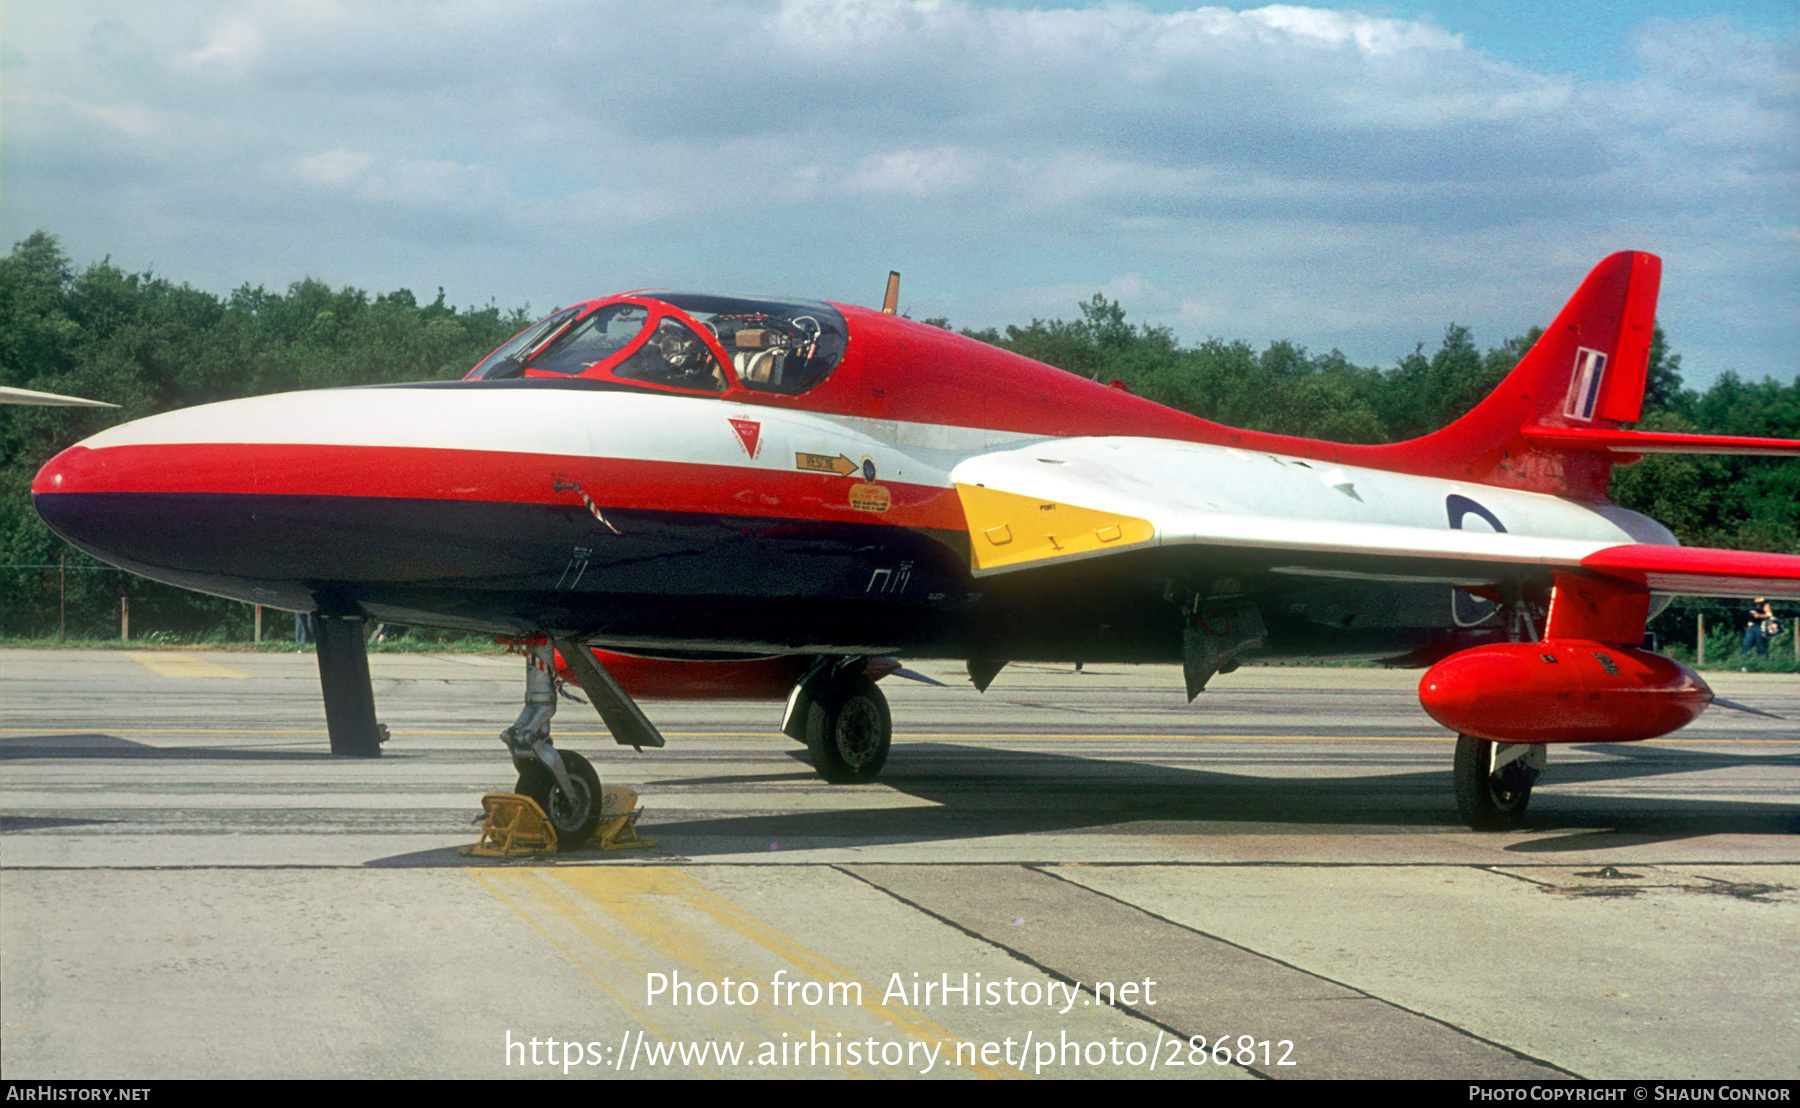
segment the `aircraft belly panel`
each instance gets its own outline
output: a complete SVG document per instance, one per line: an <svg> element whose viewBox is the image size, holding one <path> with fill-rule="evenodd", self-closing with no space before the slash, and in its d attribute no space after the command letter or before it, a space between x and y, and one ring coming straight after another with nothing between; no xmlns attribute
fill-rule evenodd
<svg viewBox="0 0 1800 1108"><path fill-rule="evenodd" d="M965 600L966 540L960 532L923 530L872 523L637 509L552 505L387 498L170 493L39 494L39 511L76 544L112 561L129 549L130 569L161 581L253 602L276 604L309 594L410 616L409 622L505 631L539 627L633 638L776 642L869 642L887 645L940 634Z"/></svg>

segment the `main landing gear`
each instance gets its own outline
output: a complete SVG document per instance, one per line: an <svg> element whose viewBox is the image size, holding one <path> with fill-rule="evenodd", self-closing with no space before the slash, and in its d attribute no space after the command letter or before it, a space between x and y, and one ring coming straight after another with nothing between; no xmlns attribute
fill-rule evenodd
<svg viewBox="0 0 1800 1108"><path fill-rule="evenodd" d="M1459 810L1466 823L1474 830L1509 830L1522 826L1533 786L1548 765L1546 747L1542 744L1511 744L1497 743L1462 734L1458 737L1454 761L1455 794Z"/></svg>
<svg viewBox="0 0 1800 1108"><path fill-rule="evenodd" d="M821 658L799 682L790 695L782 731L807 746L813 767L828 782L849 784L873 782L888 758L892 736L892 721L886 699L868 674L868 659L860 657Z"/></svg>

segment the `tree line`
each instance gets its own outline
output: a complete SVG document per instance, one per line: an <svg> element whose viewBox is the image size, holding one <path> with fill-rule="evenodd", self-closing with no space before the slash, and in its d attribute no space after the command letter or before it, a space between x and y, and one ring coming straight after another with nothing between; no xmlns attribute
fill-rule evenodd
<svg viewBox="0 0 1800 1108"><path fill-rule="evenodd" d="M69 571L0 568L0 636L115 634L120 597L130 600L133 625L180 634L248 639L250 615L243 605L168 588L108 569L69 548L43 526L29 505L29 481L43 462L68 445L117 422L204 402L299 389L456 377L531 320L527 308L455 308L441 291L425 304L407 288L379 295L304 278L278 292L246 285L223 297L149 272L129 273L105 259L77 269L51 234L38 231L0 260L0 384L105 399L122 405L118 410L0 406L0 567L68 565ZM1358 366L1336 350L1321 354L1284 340L1259 349L1244 341L1214 338L1184 346L1167 327L1130 322L1122 305L1097 293L1072 317L961 333L1087 377L1122 381L1139 395L1228 425L1354 443L1392 442L1430 432L1459 417L1490 391L1538 337L1537 329L1482 350L1467 328L1451 324L1429 354L1423 342L1389 366ZM1609 496L1664 522L1687 544L1800 553L1800 461L1664 455L1615 469ZM1704 392L1684 386L1680 360L1656 329L1642 428L1800 438L1800 382L1745 381L1727 370ZM1665 635L1680 636L1679 616L1671 612Z"/></svg>
<svg viewBox="0 0 1800 1108"><path fill-rule="evenodd" d="M121 597L129 601L133 629L248 640L253 616L244 605L149 582L111 569L73 549L44 527L29 504L29 484L40 465L69 445L118 422L201 403L292 390L462 376L479 359L530 321L528 309L459 309L448 304L442 291L425 304L406 288L380 295L305 278L280 293L247 284L222 297L149 272L129 273L105 259L77 270L53 236L39 231L18 244L0 264L0 384L111 401L118 409L0 406L0 566L70 566L69 571L0 567L0 636L54 636L62 626L73 638L117 635Z"/></svg>

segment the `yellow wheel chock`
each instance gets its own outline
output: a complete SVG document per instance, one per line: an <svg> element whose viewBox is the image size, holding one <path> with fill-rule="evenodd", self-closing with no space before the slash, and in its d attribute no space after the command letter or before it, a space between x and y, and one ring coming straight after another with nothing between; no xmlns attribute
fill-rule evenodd
<svg viewBox="0 0 1800 1108"><path fill-rule="evenodd" d="M511 793L492 793L483 797L482 806L486 816L482 826L480 839L476 844L458 848L459 854L489 857L519 857L556 852L558 846L555 828L537 802L527 796Z"/></svg>
<svg viewBox="0 0 1800 1108"><path fill-rule="evenodd" d="M555 828L539 804L530 797L512 793L493 793L483 797L482 804L486 817L482 826L480 839L476 844L457 848L460 855L471 856L516 858L556 852L566 847L559 845ZM583 846L612 850L655 846L657 841L639 838L635 830L637 793L629 788L611 786L602 788L602 810L600 823L592 837Z"/></svg>
<svg viewBox="0 0 1800 1108"><path fill-rule="evenodd" d="M639 814L636 810L638 795L633 789L615 786L603 786L601 822L586 846L609 850L656 846L656 840L640 839L634 827Z"/></svg>

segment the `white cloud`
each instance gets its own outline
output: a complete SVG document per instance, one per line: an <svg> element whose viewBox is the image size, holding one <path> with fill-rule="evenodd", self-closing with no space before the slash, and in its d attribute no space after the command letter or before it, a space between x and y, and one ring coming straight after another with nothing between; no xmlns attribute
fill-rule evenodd
<svg viewBox="0 0 1800 1108"><path fill-rule="evenodd" d="M1463 44L1460 36L1450 34L1428 23L1391 19L1372 18L1356 12L1278 5L1241 13L1240 18L1249 23L1262 25L1272 31L1335 46L1352 43L1364 53L1372 55L1394 54L1412 50L1460 50Z"/></svg>
<svg viewBox="0 0 1800 1108"><path fill-rule="evenodd" d="M231 72L242 70L257 60L262 54L265 40L262 30L255 21L242 15L223 19L213 27L201 47L178 55L174 62L182 68Z"/></svg>
<svg viewBox="0 0 1800 1108"><path fill-rule="evenodd" d="M1535 73L1487 56L1451 25L1294 5L1157 12L1119 1L1090 7L986 7L968 0L741 0L680 4L388 0L383 3L167 0L152 16L123 0L74 0L8 13L8 48L32 60L7 72L4 228L17 237L40 225L64 234L76 256L136 257L214 287L327 271L368 286L466 282L466 300L561 302L618 287L715 284L867 299L889 265L906 265L908 295L963 324L1070 313L1095 288L1192 336L1289 337L1382 361L1457 319L1492 341L1542 321L1604 252L1632 246L1665 254L1665 316L1674 334L1758 372L1793 373L1800 271L1790 239L1800 221L1800 72L1794 41L1752 36L1722 21L1648 21L1633 40L1639 72L1624 82ZM224 238L240 245L228 254L192 247ZM1783 323L1743 328L1743 314Z"/></svg>
<svg viewBox="0 0 1800 1108"><path fill-rule="evenodd" d="M898 193L921 197L958 192L975 182L981 173L977 159L954 147L942 146L927 150L907 150L870 156L860 161L846 177L846 184L853 191L875 193Z"/></svg>
<svg viewBox="0 0 1800 1108"><path fill-rule="evenodd" d="M164 127L160 113L142 104L133 103L121 104L86 104L71 102L72 108L119 131L136 138L149 138L158 134Z"/></svg>
<svg viewBox="0 0 1800 1108"><path fill-rule="evenodd" d="M61 115L65 122L78 126L83 121L97 122L110 130L134 138L152 138L165 129L167 121L162 113L142 103L97 103L80 100L58 93L47 93L28 90L9 98L21 108L46 110L53 115Z"/></svg>
<svg viewBox="0 0 1800 1108"><path fill-rule="evenodd" d="M291 160L292 169L302 179L314 184L330 186L343 186L361 174L373 163L373 156L340 148L311 155L300 156Z"/></svg>

